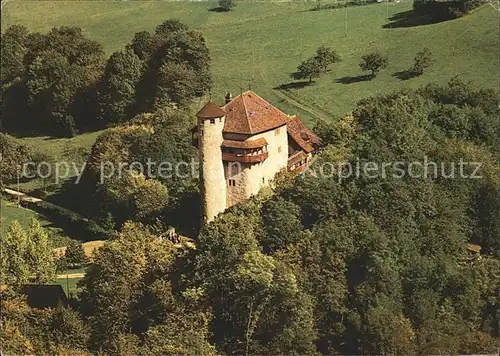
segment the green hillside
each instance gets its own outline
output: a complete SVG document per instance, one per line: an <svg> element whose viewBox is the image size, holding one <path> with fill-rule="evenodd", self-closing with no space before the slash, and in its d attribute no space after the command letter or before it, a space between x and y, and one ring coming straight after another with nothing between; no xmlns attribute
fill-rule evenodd
<svg viewBox="0 0 500 356"><path fill-rule="evenodd" d="M176 18L203 32L212 55L214 82L213 96L221 100L226 90L236 94L250 85L252 89L288 113L297 113L310 122L317 117L335 117L348 113L360 98L405 87L417 87L430 81L446 82L456 74L487 87L499 88L498 64L498 13L488 5L461 19L425 26L383 28L395 16L411 9L411 3L378 4L347 8L347 38L345 21L346 9L308 11L314 3L287 3L239 2L233 11L226 13L209 11L216 6L215 2L188 2L132 1L128 2L96 1L10 1L4 7L2 13L2 30L13 24L22 24L34 31L48 31L51 27L60 25L80 26L92 38L102 43L108 54L120 49L130 40L135 32L152 29L166 19ZM273 88L292 82L289 75L294 72L298 63L312 54L318 46L324 44L336 49L344 60L313 85L279 92ZM357 77L363 74L358 66L361 54L377 49L389 56L389 66L374 81L360 81ZM421 77L404 81L392 75L409 67L416 52L424 47L429 47L434 54L436 64Z"/></svg>
<svg viewBox="0 0 500 356"><path fill-rule="evenodd" d="M0 229L2 233L6 231L14 220L17 220L23 228L27 229L32 219L37 219L48 232L54 247L65 246L69 238L64 234L62 230L58 228L44 216L24 207L19 207L14 203L0 197L0 210L1 214L0 225Z"/></svg>

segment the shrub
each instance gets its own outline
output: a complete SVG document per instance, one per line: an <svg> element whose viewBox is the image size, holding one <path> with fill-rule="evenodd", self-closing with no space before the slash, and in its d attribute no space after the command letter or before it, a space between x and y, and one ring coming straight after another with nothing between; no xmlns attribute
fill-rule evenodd
<svg viewBox="0 0 500 356"><path fill-rule="evenodd" d="M416 57L414 59L414 65L412 69L412 72L416 75L421 75L423 74L425 69L426 69L431 65L432 61L432 54L428 48L424 48L422 52L417 53Z"/></svg>
<svg viewBox="0 0 500 356"><path fill-rule="evenodd" d="M219 0L218 3L219 7L225 11L230 11L235 5L235 1L233 0Z"/></svg>

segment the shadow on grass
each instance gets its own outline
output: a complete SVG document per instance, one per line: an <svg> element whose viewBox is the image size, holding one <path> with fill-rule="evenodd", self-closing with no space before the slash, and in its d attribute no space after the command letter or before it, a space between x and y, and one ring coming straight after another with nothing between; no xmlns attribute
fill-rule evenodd
<svg viewBox="0 0 500 356"><path fill-rule="evenodd" d="M444 21L446 20L439 20L433 17L428 15L424 15L416 13L412 10L407 11L403 12L393 15L389 20L390 22L382 26L384 28L396 28L413 27L431 24Z"/></svg>
<svg viewBox="0 0 500 356"><path fill-rule="evenodd" d="M207 11L212 12L221 13L228 12L231 10L228 10L222 7L216 7L212 8Z"/></svg>
<svg viewBox="0 0 500 356"><path fill-rule="evenodd" d="M310 85L314 83L315 82L305 81L302 81L298 82L294 82L283 84L280 85L272 89L281 89L285 90L294 89L300 89Z"/></svg>
<svg viewBox="0 0 500 356"><path fill-rule="evenodd" d="M345 84L351 84L360 82L369 81L374 78L372 75L361 75L359 76L348 76L336 79L337 84L338 83Z"/></svg>
<svg viewBox="0 0 500 356"><path fill-rule="evenodd" d="M396 72L392 74L393 77L404 81L411 79L417 76L413 71L409 70L404 70L402 71Z"/></svg>
<svg viewBox="0 0 500 356"><path fill-rule="evenodd" d="M85 216L91 216L94 207L88 202L93 200L89 199L94 192L85 180L79 181L77 182L78 177L72 177L63 180L54 192L54 193L46 198L47 201Z"/></svg>

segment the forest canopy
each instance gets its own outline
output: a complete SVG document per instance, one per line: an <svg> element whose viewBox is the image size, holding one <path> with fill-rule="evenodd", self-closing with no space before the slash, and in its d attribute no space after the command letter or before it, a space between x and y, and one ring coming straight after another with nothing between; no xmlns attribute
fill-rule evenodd
<svg viewBox="0 0 500 356"><path fill-rule="evenodd" d="M81 291L71 326L64 331L83 330L81 335L71 334L76 348L93 352L153 354L163 353L222 354L480 354L495 352L499 348L500 224L498 153L499 122L495 94L454 78L445 86L433 85L360 100L352 115L335 122L318 122L315 129L321 137L323 148L309 171L299 176L285 174L277 178L275 194L264 193L226 211L200 230L195 249L177 246L165 239L163 226L147 221L157 213L124 223L118 235L99 250L80 285ZM346 177L341 180L317 173L323 163L416 161L425 156L436 162L481 162L481 179L444 178L441 173L424 179L408 177ZM183 123L167 113L138 117L131 124L101 136L93 147L92 160L123 153L129 158L149 154L154 144L137 145L142 142L173 142L185 134ZM6 351L46 350L47 345L56 350L64 344L54 336L63 333L58 314L46 314L44 320L51 333L24 332L23 320L32 314L15 299L3 307L2 321L17 338L8 340ZM126 202L128 189L104 186L99 194L108 194L107 202L113 202L106 190L119 191L123 196L112 204L98 208L123 220L138 216ZM168 187L165 198L170 201L176 182L160 182ZM467 249L468 242L482 246L480 257ZM184 147L178 150L159 150L178 158ZM149 183L134 186L147 188Z"/></svg>
<svg viewBox="0 0 500 356"><path fill-rule="evenodd" d="M46 34L28 31L25 27L17 25L11 26L2 33L1 40L2 72L1 77L3 129L9 132L52 135L62 137L71 137L76 134L126 122L139 113L152 112L157 108L174 107L186 107L192 98L200 96L211 87L210 56L202 34L189 28L177 20L168 20L158 26L153 33L145 31L137 33L131 41L123 50L114 53L106 60L100 43L87 39L79 27L66 27L54 28Z"/></svg>

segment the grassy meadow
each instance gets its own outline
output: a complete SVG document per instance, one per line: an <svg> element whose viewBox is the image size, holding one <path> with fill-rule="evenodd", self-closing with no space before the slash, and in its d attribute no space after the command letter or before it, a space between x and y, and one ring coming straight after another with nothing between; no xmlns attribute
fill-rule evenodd
<svg viewBox="0 0 500 356"><path fill-rule="evenodd" d="M104 130L86 133L70 138L59 138L47 136L29 137L22 137L23 142L34 151L41 151L50 157L55 162L67 162L69 166L67 174L68 178L74 177L78 173L71 164L74 163L78 171L80 171L90 151L91 147L98 136L104 132ZM33 194L36 190L36 195L42 198L52 194L57 187L54 177L48 177L45 182L40 179L26 181L19 184L20 191ZM61 168L62 174L66 174L65 168ZM17 189L17 185L12 185L11 189Z"/></svg>
<svg viewBox="0 0 500 356"><path fill-rule="evenodd" d="M0 225L1 234L5 232L13 221L16 219L23 228L27 229L32 218L37 219L48 232L52 242L53 247L66 246L67 242L69 238L63 233L62 229L58 228L49 220L44 216L24 207L19 207L16 203L0 198L0 210L1 214Z"/></svg>
<svg viewBox="0 0 500 356"><path fill-rule="evenodd" d="M297 114L310 123L319 117L336 118L349 112L360 98L406 87L417 87L431 81L446 83L452 76L459 75L485 87L498 88L500 83L498 74L499 60L498 13L490 5L485 5L466 17L436 24L408 27L398 26L396 17L403 15L412 8L411 2L385 3L342 9L311 11L316 2L238 2L233 11L227 13L210 10L216 7L216 2L112 1L29 1L11 0L2 9L2 30L13 24L23 24L33 31L48 31L51 27L64 25L81 27L89 37L100 42L108 55L122 48L132 37L135 32L153 29L165 19L176 18L203 32L211 52L214 83L212 97L221 101L226 90L236 94L249 87L289 114ZM301 87L290 85L288 90L273 89L293 81L290 77L299 62L311 55L320 44L330 46L341 54L343 61L332 68L331 72L317 80L313 85ZM376 49L388 55L390 64L372 81L361 81L362 73L358 65L361 55ZM423 76L404 81L394 75L410 67L415 53L428 46L434 55L435 63ZM392 22L393 28L383 28Z"/></svg>
<svg viewBox="0 0 500 356"><path fill-rule="evenodd" d="M61 286L68 297L75 297L78 293L79 289L77 288L77 284L81 279L81 277L74 278L70 276L67 278L65 277L56 279L55 284L61 285Z"/></svg>

